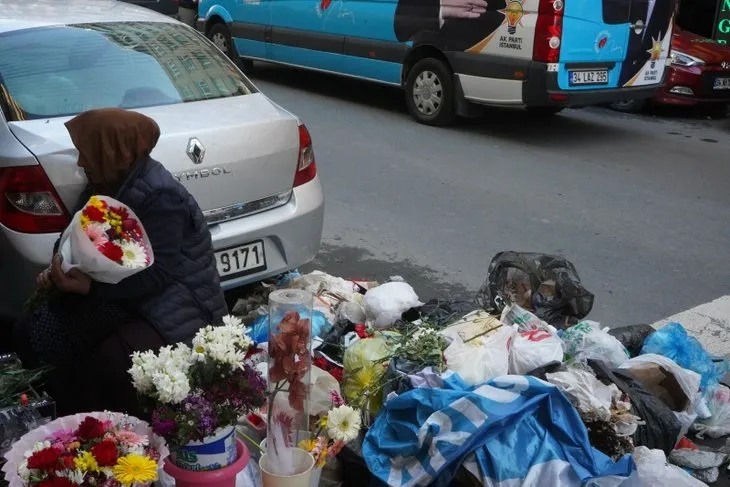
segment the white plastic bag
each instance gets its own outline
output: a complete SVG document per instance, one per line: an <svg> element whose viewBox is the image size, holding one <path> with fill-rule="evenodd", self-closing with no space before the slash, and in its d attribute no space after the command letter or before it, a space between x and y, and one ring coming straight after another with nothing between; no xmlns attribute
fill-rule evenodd
<svg viewBox="0 0 730 487"><path fill-rule="evenodd" d="M602 420L609 421L611 417L610 409L614 400L620 399L621 394L615 384L607 386L602 383L589 371L577 368L572 368L568 370L546 375L547 381L556 386L566 395L577 410L582 413L594 413Z"/></svg>
<svg viewBox="0 0 730 487"><path fill-rule="evenodd" d="M629 354L623 345L615 338L602 329L597 322L589 321L583 321L566 330L562 338L565 343L565 354L582 361L590 359L603 361L614 367L619 366L629 359Z"/></svg>
<svg viewBox="0 0 730 487"><path fill-rule="evenodd" d="M141 230L148 257L147 267L129 268L125 267L104 256L96 247L83 230L81 222L83 210L76 213L61 237L59 247L59 253L62 258L62 270L67 273L72 269L78 269L96 281L111 284L116 284L128 277L140 272L154 263L154 257L151 244L141 223L132 210L127 206L112 198L101 196L94 196L98 199L104 201L107 205L124 209L129 215L129 219L137 222Z"/></svg>
<svg viewBox="0 0 730 487"><path fill-rule="evenodd" d="M524 375L550 363L563 361L563 343L561 339L549 331L537 329L516 333L512 343L510 354L510 374Z"/></svg>
<svg viewBox="0 0 730 487"><path fill-rule="evenodd" d="M366 294L364 300L365 311L368 319L375 328L381 329L388 328L401 318L402 313L413 307L417 307L422 305L413 288L408 284L404 282L390 282L381 285L370 290Z"/></svg>
<svg viewBox="0 0 730 487"><path fill-rule="evenodd" d="M719 438L730 435L730 389L724 385L720 385L709 392L707 396L707 405L711 414L709 418L697 422L694 426L697 432L697 436L702 439L706 435L712 438Z"/></svg>
<svg viewBox="0 0 730 487"><path fill-rule="evenodd" d="M635 448L633 455L634 460L637 468L638 476L642 486L651 487L657 487L661 486L672 487L707 487L707 484L695 479L688 473L684 470L678 467L667 463L666 457L663 451L658 449L650 450L644 446L640 446Z"/></svg>
<svg viewBox="0 0 730 487"><path fill-rule="evenodd" d="M466 342L457 337L447 348L444 353L448 369L458 374L468 385L476 385L481 384L492 378L508 374L509 368L509 349L514 332L513 328L502 326L494 335L478 337Z"/></svg>

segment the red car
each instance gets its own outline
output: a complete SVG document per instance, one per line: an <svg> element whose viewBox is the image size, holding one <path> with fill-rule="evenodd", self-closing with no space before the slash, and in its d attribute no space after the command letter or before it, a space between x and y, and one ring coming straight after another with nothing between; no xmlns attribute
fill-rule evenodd
<svg viewBox="0 0 730 487"><path fill-rule="evenodd" d="M667 74L666 83L653 99L629 100L612 104L613 109L628 112L639 112L649 103L656 105L668 105L694 107L702 106L725 112L730 101L730 47L675 27L671 47L671 67Z"/></svg>

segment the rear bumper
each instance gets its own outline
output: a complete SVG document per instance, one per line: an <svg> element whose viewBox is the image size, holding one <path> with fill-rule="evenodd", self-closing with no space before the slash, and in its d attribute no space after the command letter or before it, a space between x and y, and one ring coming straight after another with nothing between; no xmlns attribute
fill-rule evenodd
<svg viewBox="0 0 730 487"><path fill-rule="evenodd" d="M528 77L523 85L523 102L527 106L579 107L602 104L631 99L642 99L653 98L663 84L645 86L588 90L561 90L558 84L557 73L548 71L547 63L533 63L530 66Z"/></svg>
<svg viewBox="0 0 730 487"><path fill-rule="evenodd" d="M603 104L628 99L640 99L653 98L663 84L637 87L581 90L562 90L558 84L557 73L549 71L547 63L493 56L462 53L449 54L449 59L456 74L462 92L467 100L477 103L489 105L567 107L578 107Z"/></svg>
<svg viewBox="0 0 730 487"><path fill-rule="evenodd" d="M657 104L662 104L680 106L687 106L716 105L730 104L730 94L729 90L719 91L713 90L712 83L715 76L730 77L730 71L719 71L702 67L694 67L686 68L673 66L669 71L665 86L659 91L652 101ZM688 88L692 90L692 95L676 93L671 93L674 88Z"/></svg>
<svg viewBox="0 0 730 487"><path fill-rule="evenodd" d="M212 226L210 229L215 250L220 250L258 240L264 240L267 264L267 270L222 283L225 289L230 289L289 271L309 262L317 255L321 241L324 216L324 199L322 186L318 177L308 183L294 189L292 198L286 205L266 212ZM47 267L51 259L52 250L58 234L31 235L14 232L0 225L0 319L13 319L19 315L23 305L35 288L35 281L37 274Z"/></svg>

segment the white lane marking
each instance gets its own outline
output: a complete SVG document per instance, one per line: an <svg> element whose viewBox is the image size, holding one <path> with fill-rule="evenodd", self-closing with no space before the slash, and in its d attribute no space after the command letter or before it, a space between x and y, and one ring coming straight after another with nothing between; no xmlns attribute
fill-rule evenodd
<svg viewBox="0 0 730 487"><path fill-rule="evenodd" d="M654 328L659 328L670 322L677 322L683 325L689 334L697 338L710 353L722 356L730 355L730 295L728 295L679 313L673 316L664 319L654 324Z"/></svg>

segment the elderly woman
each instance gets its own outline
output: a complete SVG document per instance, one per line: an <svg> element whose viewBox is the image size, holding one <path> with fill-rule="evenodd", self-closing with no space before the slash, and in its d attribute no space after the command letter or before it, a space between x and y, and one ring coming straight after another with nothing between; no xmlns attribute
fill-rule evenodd
<svg viewBox="0 0 730 487"><path fill-rule="evenodd" d="M110 196L127 205L134 211L148 234L154 255L154 263L148 268L115 284L101 283L76 270L63 273L57 243L51 267L38 276L39 289L49 291L41 305L25 313L15 325L14 344L24 362L30 365L48 364L54 366L46 387L58 404L59 415L93 409L110 409L136 412L136 399L127 371L130 366L129 354L191 339L200 327L219 321L227 312L213 253L211 237L203 215L195 200L160 163L149 157L160 136L159 126L153 120L139 113L110 108L84 112L65 124L78 151L78 164L85 172L90 187L80 198L78 210L82 208L91 194Z"/></svg>

